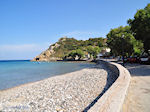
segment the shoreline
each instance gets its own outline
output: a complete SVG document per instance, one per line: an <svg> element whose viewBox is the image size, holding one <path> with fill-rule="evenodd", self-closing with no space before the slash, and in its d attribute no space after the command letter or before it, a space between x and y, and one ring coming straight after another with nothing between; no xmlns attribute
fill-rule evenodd
<svg viewBox="0 0 150 112"><path fill-rule="evenodd" d="M46 80L50 78L54 78L58 76L62 76L67 74L70 73L82 70L82 69L86 69L84 68L74 71L66 73L56 75L46 78L39 80L31 82L26 83L19 85L13 87L0 90L0 93L4 91L10 90L13 89L27 85L31 84L42 81ZM94 63L91 62L87 63L89 62L83 64L94 64L96 65L96 63L92 62ZM72 62L66 62L69 63L74 63ZM88 66L85 68L90 68ZM94 65L90 65L92 66ZM77 61L77 63L78 63L78 62ZM80 63L80 62L79 61L79 63ZM81 64L82 64L82 63L81 62Z"/></svg>
<svg viewBox="0 0 150 112"><path fill-rule="evenodd" d="M78 71L76 71L57 76L52 77L42 80L35 82L33 82L22 85L16 87L1 91L0 94L0 111L7 111L7 109L9 109L19 111L34 111L32 110L39 111L48 110L53 112L54 111L59 111L60 110L72 112L70 111L81 111L89 105L97 96L99 94L107 87L106 83L108 83L108 85L112 83L112 81L107 81L108 71L110 75L110 71L106 69L108 68L104 68L103 65L92 65L91 67L85 68ZM23 108L23 110L18 110L17 106L19 106L22 105L26 107L27 108Z"/></svg>
<svg viewBox="0 0 150 112"><path fill-rule="evenodd" d="M22 84L21 84L11 87L4 89L0 89L0 93L3 91L15 88L16 87L22 86L28 84L29 84L40 81L50 78L58 76L65 75L65 74L77 71L84 69L84 68L80 68L80 69L73 71L65 73L57 74L55 76L55 74L49 77L48 77L34 81L29 82ZM89 66L93 66L93 64L97 64L93 62L89 62L85 61L87 62L77 61L61 61L63 62L59 61L55 61L56 62L61 63L80 63L78 64L82 63L80 64L85 64L86 67L85 68L88 68ZM32 62L29 60L16 60L19 61L27 61ZM48 62L42 61L41 63L50 63ZM15 60L10 60L13 61L17 61ZM35 63L38 63L36 60ZM50 61L50 62L54 62L54 61ZM7 60L6 59L6 61L7 61Z"/></svg>
<svg viewBox="0 0 150 112"><path fill-rule="evenodd" d="M72 63L95 63L95 61L91 61L81 60L62 60L50 61L35 61L29 60L27 61L34 62L41 62L39 63L45 62L49 63L50 62L59 62Z"/></svg>

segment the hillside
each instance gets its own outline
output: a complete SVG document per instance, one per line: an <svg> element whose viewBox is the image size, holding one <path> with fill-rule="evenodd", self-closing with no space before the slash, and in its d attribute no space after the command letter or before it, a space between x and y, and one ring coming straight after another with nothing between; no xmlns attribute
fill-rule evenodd
<svg viewBox="0 0 150 112"><path fill-rule="evenodd" d="M90 47L94 49L95 47L100 48L105 46L106 44L106 39L102 38L91 38L88 40L77 40L73 38L72 38L62 37L64 38L60 38L59 41L54 44L50 45L50 47L45 51L44 51L39 55L35 57L32 61L51 61L62 60L70 57L69 53L73 52L71 51L79 50L83 53L82 58L82 59L86 57L84 56L89 54L88 49L89 47L90 49Z"/></svg>

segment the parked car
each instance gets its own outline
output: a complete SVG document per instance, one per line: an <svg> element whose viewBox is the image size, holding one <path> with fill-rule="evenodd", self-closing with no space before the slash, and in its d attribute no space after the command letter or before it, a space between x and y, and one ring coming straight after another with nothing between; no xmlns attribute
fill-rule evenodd
<svg viewBox="0 0 150 112"><path fill-rule="evenodd" d="M132 57L127 58L127 62L132 63L138 63L139 61L139 57L135 56L130 56Z"/></svg>
<svg viewBox="0 0 150 112"><path fill-rule="evenodd" d="M140 58L140 63L150 64L150 56L143 56L141 57Z"/></svg>
<svg viewBox="0 0 150 112"><path fill-rule="evenodd" d="M149 54L144 52L140 58L140 63L150 64L150 55Z"/></svg>

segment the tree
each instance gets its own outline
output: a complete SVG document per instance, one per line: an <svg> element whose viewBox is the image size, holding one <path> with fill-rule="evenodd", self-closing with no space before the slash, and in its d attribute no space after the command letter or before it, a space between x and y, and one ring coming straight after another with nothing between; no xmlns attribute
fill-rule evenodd
<svg viewBox="0 0 150 112"><path fill-rule="evenodd" d="M134 19L130 19L129 18L128 23L131 27L132 32L133 30L134 35L137 40L142 40L142 41L144 44L144 48L147 53L149 49L150 51L150 4L149 4L143 9L138 10L134 16Z"/></svg>
<svg viewBox="0 0 150 112"><path fill-rule="evenodd" d="M80 49L76 49L78 50L72 50L69 54L68 56L71 56L75 61L76 56L80 57L79 58L78 60L80 60L83 56L84 54L82 50Z"/></svg>
<svg viewBox="0 0 150 112"><path fill-rule="evenodd" d="M68 57L72 57L73 60L75 60L76 54L76 50L72 50L68 55Z"/></svg>
<svg viewBox="0 0 150 112"><path fill-rule="evenodd" d="M84 53L81 49L77 49L76 51L76 55L79 57L79 61L84 55Z"/></svg>
<svg viewBox="0 0 150 112"><path fill-rule="evenodd" d="M95 48L94 46L93 56L95 60L98 54L99 52L100 54L100 49L97 45Z"/></svg>
<svg viewBox="0 0 150 112"><path fill-rule="evenodd" d="M143 47L143 43L142 42L135 39L133 39L133 41L134 53L132 54L139 56L140 56L143 51L144 51Z"/></svg>
<svg viewBox="0 0 150 112"><path fill-rule="evenodd" d="M94 49L92 46L88 46L87 48L87 52L90 54L90 58L92 56Z"/></svg>
<svg viewBox="0 0 150 112"><path fill-rule="evenodd" d="M96 47L89 46L87 47L87 51L90 55L90 57L93 56L94 58L95 59L97 55L100 51L100 49L97 45Z"/></svg>
<svg viewBox="0 0 150 112"><path fill-rule="evenodd" d="M129 26L125 26L125 27L120 26L120 27L114 29L110 29L112 30L107 34L107 43L109 48L111 48L111 52L115 55L117 56L120 55L124 56L127 55L129 56L133 54L134 52L134 47L137 46L137 42L138 43L132 34L132 33ZM138 50L138 47L137 48Z"/></svg>

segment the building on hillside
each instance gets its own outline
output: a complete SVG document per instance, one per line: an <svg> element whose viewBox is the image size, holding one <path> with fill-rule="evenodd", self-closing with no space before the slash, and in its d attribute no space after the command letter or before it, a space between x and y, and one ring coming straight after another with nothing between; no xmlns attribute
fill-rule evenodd
<svg viewBox="0 0 150 112"><path fill-rule="evenodd" d="M97 55L97 59L103 58L104 57L108 57L110 53L111 49L109 48L102 48L101 52Z"/></svg>

